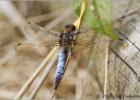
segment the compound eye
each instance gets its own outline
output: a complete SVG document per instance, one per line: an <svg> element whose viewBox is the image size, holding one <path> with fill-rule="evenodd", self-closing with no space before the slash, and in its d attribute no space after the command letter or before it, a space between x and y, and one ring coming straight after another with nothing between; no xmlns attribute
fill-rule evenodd
<svg viewBox="0 0 140 100"><path fill-rule="evenodd" d="M69 28L69 24L68 24L64 26L66 27L65 28L69 29L67 28Z"/></svg>
<svg viewBox="0 0 140 100"><path fill-rule="evenodd" d="M74 25L72 27L72 31L74 31L76 29Z"/></svg>

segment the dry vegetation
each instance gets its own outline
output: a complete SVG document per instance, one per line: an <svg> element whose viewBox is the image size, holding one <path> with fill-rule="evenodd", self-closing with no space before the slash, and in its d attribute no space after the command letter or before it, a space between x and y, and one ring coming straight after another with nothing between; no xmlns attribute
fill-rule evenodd
<svg viewBox="0 0 140 100"><path fill-rule="evenodd" d="M45 57L53 47L36 46L28 45L22 45L17 47L17 43L22 41L26 42L28 41L41 43L47 40L47 36L43 33L35 33L31 30L28 34L25 30L30 30L30 26L28 26L28 21L33 22L45 28L47 31L52 29L61 32L65 24L69 23L73 23L77 17L74 13L72 6L72 0L33 0L29 1L23 0L18 0L14 1L0 1L0 100L8 99L11 100L18 93L21 88L38 67ZM139 69L140 62L139 58L140 46L139 40L140 36L139 32L140 30L139 25L140 21L139 17L140 13L139 14L140 0L112 0L112 16L114 32L120 35L123 41L114 41L111 45L113 52L109 49L108 65L107 92L106 94L112 99L115 98L121 99L125 96L140 96L140 84L137 79L137 74L140 75L140 67ZM99 42L93 45L77 48L78 52L81 51L83 52L77 53L76 57L73 57L69 63L67 71L57 92L53 100L86 100L101 99L104 93L105 67L106 58L105 60L106 50L108 43L104 43L109 39L107 37L92 33L92 39ZM35 98L37 100L48 100L51 94L53 85L54 74L55 68L57 63L55 61L54 64L50 71L45 81L42 85ZM25 100L29 100L27 98L34 90L36 84L40 82L40 76L35 82L30 90L25 94ZM132 72L131 66L136 72L137 73ZM116 53L120 56L118 58L115 53ZM86 29L85 25L82 26ZM131 97L126 99L132 99ZM121 35L120 33L125 34Z"/></svg>

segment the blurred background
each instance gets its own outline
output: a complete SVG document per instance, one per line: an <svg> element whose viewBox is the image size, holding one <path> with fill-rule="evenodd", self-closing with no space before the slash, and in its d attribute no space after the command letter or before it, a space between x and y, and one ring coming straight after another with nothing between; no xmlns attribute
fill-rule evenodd
<svg viewBox="0 0 140 100"><path fill-rule="evenodd" d="M19 91L25 83L38 67L45 57L53 47L41 46L24 45L16 46L20 42L31 42L42 43L48 39L44 33L39 33L31 30L30 25L27 23L31 22L35 23L45 28L46 31L53 30L62 31L65 24L72 23L79 17L74 13L73 0L1 0L0 3L0 100L11 100ZM109 98L106 100L115 98L119 99L123 99L124 96L138 96L140 99L140 84L138 80L138 76L140 75L140 40L140 14L139 10L140 4L140 0L112 0L112 24L114 33L118 34L122 40L117 40L111 43L112 50L109 49L107 84L107 90L106 94ZM77 57L73 57L70 62L65 76L53 100L94 100L101 99L104 93L105 69L105 59L107 44L103 41L108 40L106 36L103 36L97 33L94 39L98 41L96 44L92 45L88 48L82 48L78 51L84 50ZM48 74L45 81L36 95L34 100L48 100L52 92L54 75L57 62L55 62ZM34 87L33 87L26 93L25 97L28 97L32 91ZM83 27L88 30L88 28L83 22ZM34 84L35 84L40 80L38 79ZM133 99L128 97L127 99Z"/></svg>

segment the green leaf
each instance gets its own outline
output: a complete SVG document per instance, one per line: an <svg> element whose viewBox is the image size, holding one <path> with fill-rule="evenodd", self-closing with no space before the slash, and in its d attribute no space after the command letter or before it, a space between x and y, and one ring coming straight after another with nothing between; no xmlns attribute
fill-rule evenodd
<svg viewBox="0 0 140 100"><path fill-rule="evenodd" d="M90 27L94 29L94 31L95 31L104 35L111 37L113 40L118 39L118 37L115 33L114 34L112 30L111 17L111 0L91 0L88 5L84 18L85 23ZM80 11L82 2L84 0L74 0L74 5L76 14L79 15L80 15Z"/></svg>

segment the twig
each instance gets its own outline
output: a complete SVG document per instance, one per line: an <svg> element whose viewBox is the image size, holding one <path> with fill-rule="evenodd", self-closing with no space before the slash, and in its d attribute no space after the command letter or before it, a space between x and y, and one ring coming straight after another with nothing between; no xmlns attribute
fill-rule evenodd
<svg viewBox="0 0 140 100"><path fill-rule="evenodd" d="M69 52L65 65L64 70L64 74L65 74L68 64L70 60L71 54L71 52ZM50 98L50 100L52 99L55 94L56 90L53 90L53 92ZM61 79L58 85L58 88L60 84L62 80ZM64 75L63 76L64 78Z"/></svg>
<svg viewBox="0 0 140 100"><path fill-rule="evenodd" d="M34 73L28 80L18 93L15 97L16 100L19 100L21 97L22 99L22 97L27 89L29 88L32 83L38 75L42 70L43 68L44 70L44 67L49 60L52 56L58 49L60 47L57 46L55 47L54 47L52 51L51 51L40 65L36 71Z"/></svg>
<svg viewBox="0 0 140 100"><path fill-rule="evenodd" d="M42 70L44 67L44 66L52 56L54 53L55 55L56 50L57 52L58 47L57 46L55 47L54 48L48 55L45 59L41 64L34 74L32 75L22 88L16 96L15 99L17 99L17 100L21 98L22 98L22 97L27 89L31 86L32 83L38 75ZM46 31L51 29L52 28L60 22L70 14L71 14L71 10L68 10L62 14L60 15L62 16L60 16L51 22L49 23L51 24L47 24L45 27L45 29Z"/></svg>
<svg viewBox="0 0 140 100"><path fill-rule="evenodd" d="M116 51L114 51L110 46L110 49L122 62L127 65L127 66L133 73L136 77L137 79L138 75L137 72L130 66L132 65L129 65L120 55L119 57L119 53L118 55Z"/></svg>
<svg viewBox="0 0 140 100"><path fill-rule="evenodd" d="M118 29L117 31L118 33L127 40L140 52L140 48L133 42L124 34L120 31Z"/></svg>
<svg viewBox="0 0 140 100"><path fill-rule="evenodd" d="M36 71L29 79L20 91L16 96L15 99L18 100L21 98L22 98L22 97L27 89L29 88L32 83L41 71L44 67L44 66L46 63L57 49L59 48L55 47L45 59ZM50 29L57 24L67 16L68 16L71 10L69 10L65 13L63 14L65 15L62 15L52 22L50 22L52 23L48 25L45 27L48 31ZM82 17L81 18L82 20Z"/></svg>
<svg viewBox="0 0 140 100"><path fill-rule="evenodd" d="M57 54L53 55L53 56L47 66L47 67L43 73L43 75L39 77L39 78L38 82L36 86L32 91L32 92L29 97L31 100L33 100L35 97L37 93L43 84L50 70L57 59Z"/></svg>
<svg viewBox="0 0 140 100"><path fill-rule="evenodd" d="M114 23L121 21L126 18L126 17L131 16L137 13L138 11L138 9L134 9L134 10L128 12L118 17L113 19L112 22L112 24L116 24Z"/></svg>
<svg viewBox="0 0 140 100"><path fill-rule="evenodd" d="M75 25L77 29L80 29L81 24L86 10L87 8L88 0L83 0L82 6L79 18L75 21L74 25Z"/></svg>
<svg viewBox="0 0 140 100"><path fill-rule="evenodd" d="M105 77L104 82L104 100L106 100L107 90L107 86L108 82L107 84L108 78L108 62L109 52L108 47L109 49L109 44L107 44L105 51L105 71L104 76L105 74L104 79Z"/></svg>
<svg viewBox="0 0 140 100"><path fill-rule="evenodd" d="M87 9L88 0L83 0L81 11L80 16L74 23L74 24L78 30L79 28L80 30L81 23L85 13L86 7ZM71 56L71 51L68 55L65 66L65 69L64 74L67 68L67 66ZM52 99L52 98L55 94L56 90L55 91L52 95L50 100ZM63 74L63 76L64 76L64 75ZM61 81L60 82L61 84ZM59 83L59 85L60 85L60 84Z"/></svg>

